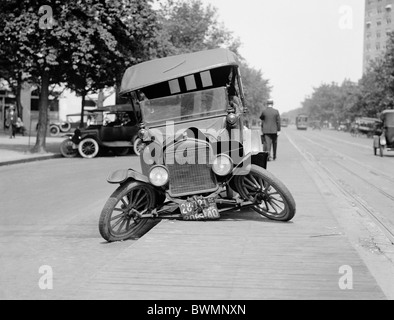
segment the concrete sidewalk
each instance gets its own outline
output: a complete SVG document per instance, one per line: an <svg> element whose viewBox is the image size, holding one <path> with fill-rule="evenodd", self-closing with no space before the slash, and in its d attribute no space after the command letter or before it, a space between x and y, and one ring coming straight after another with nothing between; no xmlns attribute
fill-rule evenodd
<svg viewBox="0 0 394 320"><path fill-rule="evenodd" d="M61 157L60 150L60 145L63 140L67 138L63 137L46 137L46 148L49 153L41 154L34 154L29 151L35 146L36 140L36 136L25 136L17 135L16 138L12 139L9 138L8 134L2 133L0 135L0 166L4 165L8 165L20 163L50 159L54 158Z"/></svg>

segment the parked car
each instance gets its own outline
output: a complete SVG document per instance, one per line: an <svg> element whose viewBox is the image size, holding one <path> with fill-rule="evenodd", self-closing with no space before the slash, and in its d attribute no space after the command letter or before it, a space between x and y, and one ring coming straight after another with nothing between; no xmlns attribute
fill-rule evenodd
<svg viewBox="0 0 394 320"><path fill-rule="evenodd" d="M131 149L137 154L139 154L139 149L142 143L141 139L138 138L139 125L129 104L123 105L116 105L93 110L88 112L87 119L88 126L83 129L77 128L66 140L62 142L60 149L63 156L69 158L79 155L85 158L93 158L97 156L100 151L112 151L119 156L128 154Z"/></svg>
<svg viewBox="0 0 394 320"><path fill-rule="evenodd" d="M321 127L321 121L319 120L311 120L310 122L309 120L309 125L312 129L313 130L319 130L323 129Z"/></svg>
<svg viewBox="0 0 394 320"><path fill-rule="evenodd" d="M76 113L74 114L70 114L66 115L66 120L63 122L51 122L49 126L49 132L51 136L58 136L61 134L66 134L80 127L81 117L81 113ZM92 114L92 112L86 111L85 110L83 119L84 123L84 126L88 125L89 127L88 119Z"/></svg>
<svg viewBox="0 0 394 320"><path fill-rule="evenodd" d="M355 120L352 124L350 130L350 132L352 136L365 135L369 138L372 138L374 134L375 130L375 128L381 124L381 120L377 118L365 117L360 117L355 119Z"/></svg>
<svg viewBox="0 0 394 320"><path fill-rule="evenodd" d="M281 122L281 127L288 127L290 122L289 120L290 119L286 117L282 117Z"/></svg>

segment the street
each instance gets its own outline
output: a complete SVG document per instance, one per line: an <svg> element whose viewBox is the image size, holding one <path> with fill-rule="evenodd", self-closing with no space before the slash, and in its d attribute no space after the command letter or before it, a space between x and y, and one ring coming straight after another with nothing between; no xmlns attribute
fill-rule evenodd
<svg viewBox="0 0 394 320"><path fill-rule="evenodd" d="M224 215L224 221L215 222L219 234L226 237L234 236L235 251L224 251L220 259L230 263L232 253L245 252L243 245L254 249L251 240L258 228L264 228L263 240L269 243L290 244L286 253L276 252L269 262L275 264L275 259L281 259L276 272L283 274L276 280L271 296L259 296L269 287L237 287L237 283L243 281L240 270L226 273L219 265L213 266L214 274L227 279L236 288L225 295L227 285L212 285L207 291L206 300L213 297L238 299L247 298L290 298L282 294L295 282L299 287L295 297L317 298L316 292L323 292L319 297L343 297L330 282L337 276L338 264L357 261L357 270L364 275L353 292L348 298L394 298L394 245L394 153L381 158L373 155L372 140L364 137L353 137L348 133L325 130L298 131L291 126L284 129L279 139L278 161L268 163L268 169L290 188L297 203L297 213L293 224L264 223L253 211L244 212L247 221L238 221L235 214ZM1 182L0 189L0 299L20 299L117 298L125 291L121 283L122 275L130 271L129 266L119 266L113 261L140 266L146 274L152 266L143 265L144 253L138 250L131 254L132 246L152 244L152 257L155 243L151 238L108 244L101 238L98 229L99 215L107 199L117 186L106 183L106 177L111 171L126 168L139 169L139 160L134 156L121 157L104 157L88 160L80 158L70 159L57 159L0 167ZM177 254L176 249L165 247L165 241L174 242L187 233L189 245L195 245L189 236L199 232L211 235L213 223L171 223L164 221L149 232L160 238L159 251L167 258ZM174 293L167 298L201 298L201 291L188 289L183 296L178 282L172 283L172 289L157 290L161 280L156 279L146 287L138 298L164 298L168 292ZM311 269L315 273L308 277L309 269L299 261L297 255L312 259L331 259L336 272L326 276L325 263L319 262ZM50 266L53 271L53 290L41 290L39 286L41 266ZM213 283L220 280L208 275L197 275L186 269L188 280L209 279ZM171 272L168 260L164 261L159 253L152 261ZM261 242L261 253L273 254L276 245L266 246ZM290 273L283 262L288 259L294 263L295 269ZM120 269L117 281L108 281L108 276ZM206 251L199 259L212 262L212 257ZM249 267L253 275L254 255L250 255ZM335 249L342 243L346 249L341 253ZM137 261L131 258L135 253L143 260ZM200 248L193 247L198 258ZM297 239L292 239L292 232L297 232ZM293 242L294 254L290 249Z"/></svg>

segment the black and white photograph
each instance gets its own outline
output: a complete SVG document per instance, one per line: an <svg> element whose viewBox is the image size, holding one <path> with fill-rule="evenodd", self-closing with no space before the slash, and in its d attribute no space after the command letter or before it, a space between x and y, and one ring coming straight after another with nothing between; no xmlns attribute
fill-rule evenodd
<svg viewBox="0 0 394 320"><path fill-rule="evenodd" d="M125 300L132 303L133 314L142 319L228 317L252 318L258 309L257 301L292 300L375 300L394 300L394 0L240 0L0 0L0 300Z"/></svg>

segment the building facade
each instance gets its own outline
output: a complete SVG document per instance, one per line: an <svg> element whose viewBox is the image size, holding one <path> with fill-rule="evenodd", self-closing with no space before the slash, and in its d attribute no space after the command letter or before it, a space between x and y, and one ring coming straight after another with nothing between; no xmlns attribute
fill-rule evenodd
<svg viewBox="0 0 394 320"><path fill-rule="evenodd" d="M389 35L394 29L394 0L365 0L365 23L364 46L364 52L363 71L366 72L371 62L383 55L386 49L386 45Z"/></svg>

